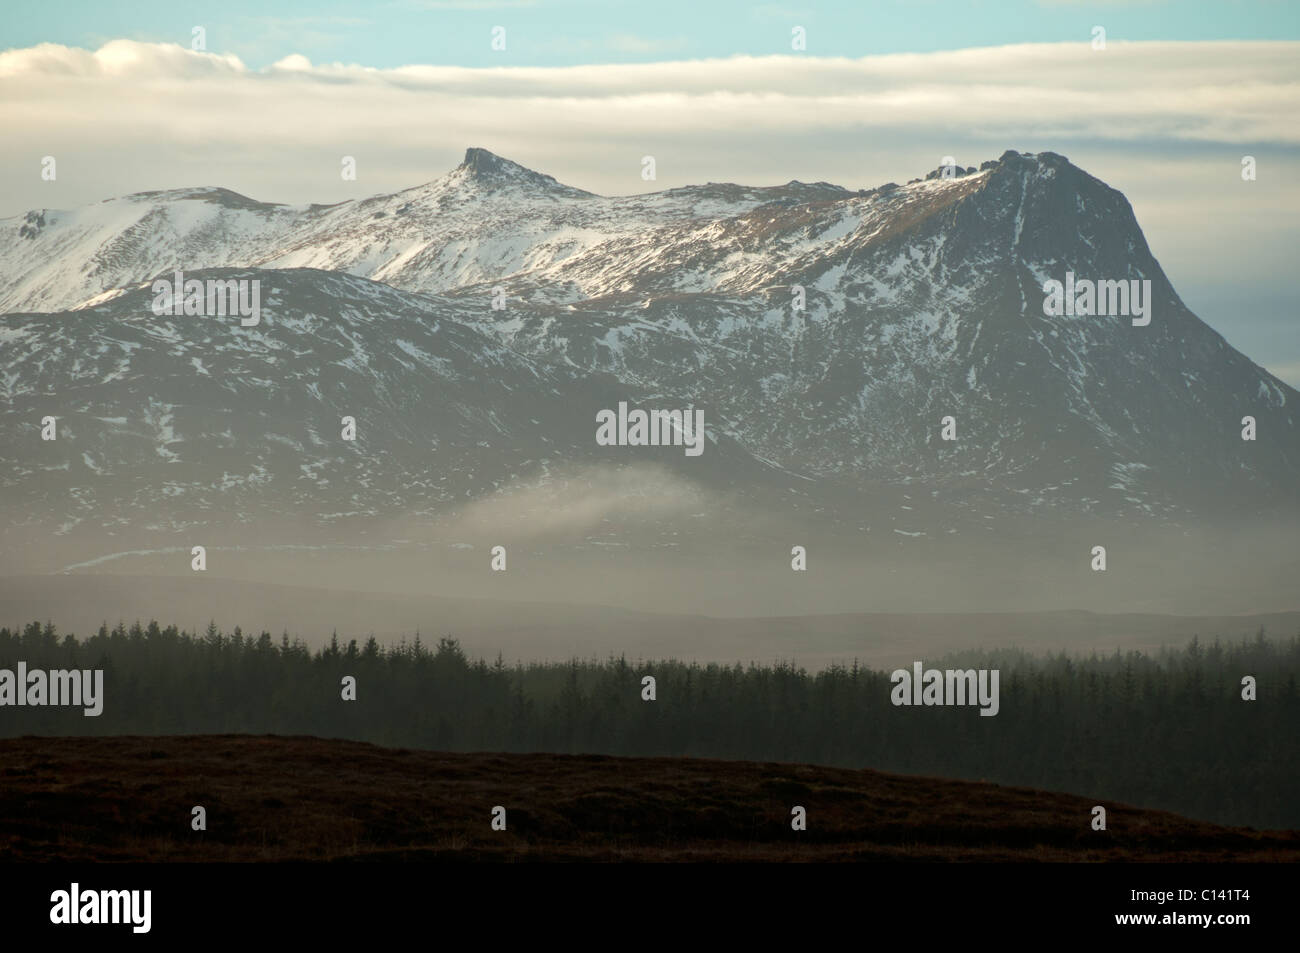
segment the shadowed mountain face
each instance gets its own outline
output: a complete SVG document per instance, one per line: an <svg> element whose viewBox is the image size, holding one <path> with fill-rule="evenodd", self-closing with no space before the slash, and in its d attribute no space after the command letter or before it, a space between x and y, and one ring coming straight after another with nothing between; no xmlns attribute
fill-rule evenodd
<svg viewBox="0 0 1300 953"><path fill-rule="evenodd" d="M1249 361L1185 308L1155 260L1124 197L1056 155L1007 153L981 167L855 193L824 183L758 188L712 184L620 199L594 196L476 148L458 168L426 186L331 207L263 205L218 188L138 194L69 212L42 210L1 222L0 317L0 533L10 549L68 539L60 566L135 547L188 545L191 536L316 545L364 534L378 543L491 529L484 546L525 537L586 549L611 544L638 550L778 543L817 541L852 551L866 545L892 565L901 547L959 543L1031 554L1035 534L1088 533L1061 545L1086 552L1102 524L1167 532L1293 524L1300 509L1300 394ZM709 440L698 458L675 447L598 446L595 415L622 402L651 409L701 408ZM261 281L261 322L245 328L236 317L155 315L150 282L179 268L189 277ZM1044 284L1076 280L1150 283L1143 325L1128 314L1046 314ZM1260 557L1277 569L1296 560L1283 543ZM58 439L41 440L41 419L58 418ZM342 417L356 418L357 440L341 439ZM1245 416L1254 417L1257 440L1241 439Z"/></svg>
<svg viewBox="0 0 1300 953"><path fill-rule="evenodd" d="M707 405L755 453L803 475L914 484L985 512L1065 510L1142 517L1295 509L1300 452L1296 392L1243 357L1184 307L1150 253L1125 198L1056 156L1025 157L1010 153L978 174L826 202L760 209L693 229L620 240L603 250L506 283L532 301L563 280L604 297L494 322L515 348L610 372ZM1045 316L1043 283L1069 273L1093 280L1151 280L1151 324L1135 327L1128 316ZM1250 414L1270 435L1253 443L1241 440L1242 417ZM807 289L806 311L791 310L792 285ZM941 440L941 420L953 416L956 441Z"/></svg>

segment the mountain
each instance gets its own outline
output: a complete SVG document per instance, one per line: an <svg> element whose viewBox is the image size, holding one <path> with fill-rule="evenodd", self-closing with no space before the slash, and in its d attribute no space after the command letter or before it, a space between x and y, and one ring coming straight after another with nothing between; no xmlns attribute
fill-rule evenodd
<svg viewBox="0 0 1300 953"><path fill-rule="evenodd" d="M687 394L727 423L727 432L758 455L812 477L922 486L954 502L1013 511L1059 509L1100 514L1179 517L1228 510L1242 516L1296 508L1300 455L1296 391L1244 357L1187 309L1152 255L1125 197L1053 154L1027 156L1009 152L977 172L824 201L768 204L730 217L612 239L598 249L504 279L504 287L535 306L502 316L468 303L517 350L616 375L655 390ZM1137 327L1125 316L1045 316L1043 282L1069 273L1095 280L1150 280L1152 320ZM1260 439L1242 441L1242 417L1255 417ZM940 420L954 416L957 440L941 441ZM790 308L794 285L806 288L806 311ZM573 289L568 304L553 303L557 288Z"/></svg>
<svg viewBox="0 0 1300 953"><path fill-rule="evenodd" d="M524 356L455 317L451 304L341 273L309 270L217 270L186 272L191 278L261 281L261 315L257 326L243 327L238 318L155 315L148 282L81 311L7 315L4 323L3 510L10 523L39 521L65 533L86 521L101 527L142 525L165 532L214 523L263 526L284 519L318 526L367 518L444 514L523 477L546 480L600 456L593 438L595 410L615 406L628 395L616 380ZM726 439L714 443L693 476L707 483L722 472L734 478L765 467ZM39 421L47 414L58 417L58 439L41 441ZM658 459L669 470L688 460L680 448L664 448ZM356 421L356 440L342 437L347 416Z"/></svg>
<svg viewBox="0 0 1300 953"><path fill-rule="evenodd" d="M1053 521L1159 527L1288 525L1297 518L1300 394L1244 357L1187 309L1156 261L1124 196L1053 153L1007 153L982 165L856 192L823 183L757 188L713 183L624 198L599 197L475 148L458 168L423 187L328 207L261 204L220 188L141 193L69 212L38 210L0 224L13 237L0 248L0 435L0 536L18 553L26 539L68 536L88 559L147 534L224 526L233 534L276 526L282 540L310 536L323 526L405 539L411 520L481 519L495 505L494 527L542 527L575 545L682 546L692 540L782 540L828 534L852 551L863 540L997 539L1014 547ZM150 281L180 269L197 278L256 279L264 286L262 322L152 314ZM595 441L596 413L619 405L702 409L710 441L698 458L671 447L603 447ZM1067 279L1150 282L1147 325L1123 315L1049 315L1043 286ZM40 419L59 417L59 440L40 441ZM344 415L358 420L357 442L339 439ZM1258 440L1241 439L1244 416L1255 417Z"/></svg>
<svg viewBox="0 0 1300 953"><path fill-rule="evenodd" d="M627 198L603 198L568 186L481 149L470 148L462 165L435 181L402 192L332 205L288 206L258 202L222 188L198 188L134 194L70 211L40 209L0 221L0 233L14 238L0 247L0 312L67 310L159 273L220 267L315 268L362 276L408 291L435 292L496 280L517 272L547 266L620 236L634 235L650 228L730 216L776 200L849 194L833 187L797 184L769 190L726 186L676 190Z"/></svg>

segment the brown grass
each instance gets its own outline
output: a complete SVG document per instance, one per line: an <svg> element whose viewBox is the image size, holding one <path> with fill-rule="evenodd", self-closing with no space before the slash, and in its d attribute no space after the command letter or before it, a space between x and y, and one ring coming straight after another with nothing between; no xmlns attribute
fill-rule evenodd
<svg viewBox="0 0 1300 953"><path fill-rule="evenodd" d="M28 738L0 740L0 859L11 861L553 860L728 861L1300 861L1300 832L1255 832L1107 802L1108 831L1091 831L1091 811L1096 799L988 784L799 765L687 759L505 754L456 754L390 749L357 742L276 736L196 736L192 737ZM508 831L490 830L490 809L499 803L508 810ZM792 832L789 813L795 804L808 809L808 831ZM190 831L191 807L207 807L208 831Z"/></svg>

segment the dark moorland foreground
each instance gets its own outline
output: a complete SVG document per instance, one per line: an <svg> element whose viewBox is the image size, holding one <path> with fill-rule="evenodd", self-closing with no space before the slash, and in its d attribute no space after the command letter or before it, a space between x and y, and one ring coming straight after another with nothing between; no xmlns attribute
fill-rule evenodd
<svg viewBox="0 0 1300 953"><path fill-rule="evenodd" d="M1093 831L1089 822L1096 799L988 784L803 765L677 758L423 752L307 737L214 735L183 737L20 738L0 740L0 859L11 861L286 861L290 860L495 861L1295 861L1300 860L1300 832L1231 828L1109 802L1107 831ZM508 830L492 831L490 813L496 804L507 808ZM207 831L191 831L192 806L207 808ZM791 808L807 809L807 831L791 830Z"/></svg>

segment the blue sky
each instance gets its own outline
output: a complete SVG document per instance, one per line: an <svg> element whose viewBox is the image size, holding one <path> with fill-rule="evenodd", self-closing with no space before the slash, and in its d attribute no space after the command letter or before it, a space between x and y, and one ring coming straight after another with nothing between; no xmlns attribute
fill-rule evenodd
<svg viewBox="0 0 1300 953"><path fill-rule="evenodd" d="M1106 0L848 0L841 2L740 3L729 0L661 0L634 3L621 0L398 0L343 3L315 0L192 2L188 0L138 0L129 4L78 0L6 0L0 19L0 48L20 48L48 42L93 49L114 38L188 44L193 25L206 27L208 50L233 53L250 67L261 68L296 52L316 62L338 62L385 68L413 64L562 66L601 63L633 63L789 52L791 25L806 27L810 55L849 57L1079 39L1101 24L1110 40L1300 39L1300 4L1292 0ZM497 24L506 28L506 51L492 51L489 31Z"/></svg>

